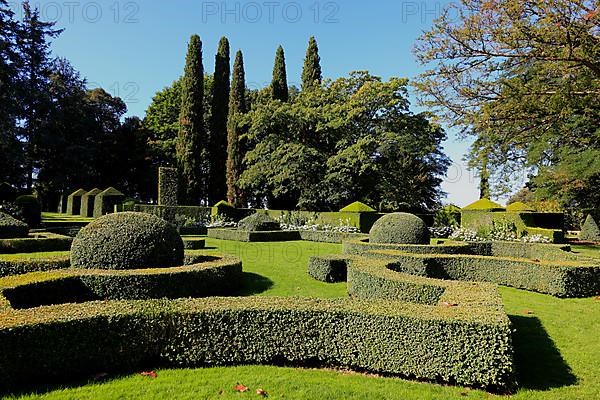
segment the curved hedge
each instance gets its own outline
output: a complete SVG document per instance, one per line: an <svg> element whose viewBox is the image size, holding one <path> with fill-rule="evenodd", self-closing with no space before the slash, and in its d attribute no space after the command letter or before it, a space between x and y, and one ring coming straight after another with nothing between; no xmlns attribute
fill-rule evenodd
<svg viewBox="0 0 600 400"><path fill-rule="evenodd" d="M268 215L261 213L256 213L241 220L238 224L238 229L242 231L259 232L279 231L281 228L279 223Z"/></svg>
<svg viewBox="0 0 600 400"><path fill-rule="evenodd" d="M50 256L42 258L33 256L23 256L18 258L10 257L4 257L0 256L0 277L4 277L14 275L19 275L34 272L48 271L62 269L70 268L70 257L67 253L54 256Z"/></svg>
<svg viewBox="0 0 600 400"><path fill-rule="evenodd" d="M0 239L0 254L34 253L39 252L46 252L69 251L73 240L71 237L45 232L31 235L29 237L9 239Z"/></svg>
<svg viewBox="0 0 600 400"><path fill-rule="evenodd" d="M376 221L372 227L370 233L370 240L372 243L391 244L430 244L430 233L424 221L420 218L412 214L404 213L394 213L385 215Z"/></svg>
<svg viewBox="0 0 600 400"><path fill-rule="evenodd" d="M94 221L82 229L74 239L71 251L71 265L77 268L132 269L162 267L173 267L183 264L184 252L183 242L175 227L163 220L151 214L126 212L106 215Z"/></svg>
<svg viewBox="0 0 600 400"><path fill-rule="evenodd" d="M27 237L29 230L29 228L27 224L14 218L6 213L0 212L0 239L4 239L17 238Z"/></svg>

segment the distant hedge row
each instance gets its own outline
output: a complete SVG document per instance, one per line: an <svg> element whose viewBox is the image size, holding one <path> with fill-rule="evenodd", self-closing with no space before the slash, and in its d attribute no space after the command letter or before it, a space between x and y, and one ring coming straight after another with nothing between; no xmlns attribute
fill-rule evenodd
<svg viewBox="0 0 600 400"><path fill-rule="evenodd" d="M42 234L35 234L25 238L7 239L0 239L0 254L11 254L23 253L46 252L69 251L72 241L71 237L48 233L44 233Z"/></svg>
<svg viewBox="0 0 600 400"><path fill-rule="evenodd" d="M68 254L63 255L49 256L47 258L27 257L11 258L1 257L0 255L0 277L4 277L14 275L20 275L32 272L50 271L53 270L69 268L70 264L70 258Z"/></svg>
<svg viewBox="0 0 600 400"><path fill-rule="evenodd" d="M299 231L281 231L259 232L254 232L232 229L209 228L208 232L208 236L214 238L224 240L229 240L247 242L262 242L285 241L297 241L302 240L315 242L334 243L341 243L346 240L358 240L367 237L365 234L321 231L309 231L305 230Z"/></svg>

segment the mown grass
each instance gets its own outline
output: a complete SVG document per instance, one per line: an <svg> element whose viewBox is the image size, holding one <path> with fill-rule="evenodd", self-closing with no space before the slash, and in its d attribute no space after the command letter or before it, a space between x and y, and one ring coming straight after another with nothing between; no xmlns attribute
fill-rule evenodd
<svg viewBox="0 0 600 400"><path fill-rule="evenodd" d="M595 299L559 299L545 295L504 287L500 290L507 310L515 328L516 361L521 389L513 396L500 396L466 388L411 381L397 378L387 378L330 370L313 370L267 366L241 366L222 368L177 369L157 370L157 379L142 376L138 373L127 376L110 376L103 382L74 384L68 387L40 389L39 393L8 397L26 399L229 399L261 398L255 391L262 388L269 394L269 398L288 399L519 399L593 400L600 398L600 301ZM345 284L328 285L310 279L306 273L306 263L311 255L340 252L340 245L299 242L251 244L207 239L207 252L223 252L239 256L243 259L246 281L242 294L268 296L297 296L338 297L346 295ZM250 388L246 393L235 392L232 387L240 383ZM581 251L600 257L599 249L577 248Z"/></svg>
<svg viewBox="0 0 600 400"><path fill-rule="evenodd" d="M72 215L56 213L48 212L42 212L42 223L54 223L52 224L61 223L87 223L92 222L95 218L88 218L77 215Z"/></svg>

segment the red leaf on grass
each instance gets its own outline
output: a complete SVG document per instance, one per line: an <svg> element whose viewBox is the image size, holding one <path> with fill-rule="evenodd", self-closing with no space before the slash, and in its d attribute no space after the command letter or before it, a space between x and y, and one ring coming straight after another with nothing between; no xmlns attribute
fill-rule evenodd
<svg viewBox="0 0 600 400"><path fill-rule="evenodd" d="M268 397L268 393L264 390L260 388L256 390L256 394L261 396L264 397Z"/></svg>
<svg viewBox="0 0 600 400"><path fill-rule="evenodd" d="M143 371L145 372L141 372L140 375L153 378L154 379L158 377L158 374L154 371Z"/></svg>
<svg viewBox="0 0 600 400"><path fill-rule="evenodd" d="M242 384L238 384L232 388L238 392L243 392L241 393L248 391L249 389L248 387Z"/></svg>

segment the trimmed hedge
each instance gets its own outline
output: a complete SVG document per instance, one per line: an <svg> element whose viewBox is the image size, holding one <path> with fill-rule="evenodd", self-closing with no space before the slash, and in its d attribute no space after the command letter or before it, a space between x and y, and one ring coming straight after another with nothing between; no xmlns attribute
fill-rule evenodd
<svg viewBox="0 0 600 400"><path fill-rule="evenodd" d="M114 212L114 206L119 204L125 201L125 195L113 187L110 187L95 196L94 202L94 206L93 217L98 218L104 215L109 214Z"/></svg>
<svg viewBox="0 0 600 400"><path fill-rule="evenodd" d="M166 206L173 207L178 205L178 172L176 168L159 167L158 190L158 206Z"/></svg>
<svg viewBox="0 0 600 400"><path fill-rule="evenodd" d="M184 249L193 250L205 249L205 240L203 239L197 239L183 238Z"/></svg>
<svg viewBox="0 0 600 400"><path fill-rule="evenodd" d="M431 306L385 301L361 301L288 298L253 297L249 298L220 298L133 302L95 302L76 305L62 305L0 314L0 371L3 389L35 382L77 377L99 371L134 370L155 362L182 367L247 364L251 363L337 366L435 381L449 382L503 391L513 388L513 363L510 322L499 306L493 307L463 300L460 307ZM500 299L491 289L488 293L495 301ZM28 349L18 353L13 349ZM491 300L482 298L487 305Z"/></svg>
<svg viewBox="0 0 600 400"><path fill-rule="evenodd" d="M14 275L19 275L34 272L48 271L69 268L70 266L70 258L68 254L61 254L54 256L50 256L43 258L28 256L24 256L17 259L13 258L4 258L0 256L0 277L4 277Z"/></svg>
<svg viewBox="0 0 600 400"><path fill-rule="evenodd" d="M29 228L27 224L14 218L6 213L0 212L0 239L6 239L27 237L29 230Z"/></svg>
<svg viewBox="0 0 600 400"><path fill-rule="evenodd" d="M81 200L80 215L84 217L93 217L95 197L102 192L99 188L95 188L81 196Z"/></svg>
<svg viewBox="0 0 600 400"><path fill-rule="evenodd" d="M362 255L370 251L379 250L396 250L410 253L427 254L474 254L470 243L462 243L438 245L422 245L400 244L388 244L370 243L367 238L363 240L351 240L343 242L343 253L349 255Z"/></svg>
<svg viewBox="0 0 600 400"><path fill-rule="evenodd" d="M81 208L81 204L82 196L88 192L83 189L79 189L69 195L67 199L67 214L72 215L80 215Z"/></svg>
<svg viewBox="0 0 600 400"><path fill-rule="evenodd" d="M423 220L413 214L403 213L392 213L384 216L375 222L370 232L370 240L372 243L391 244L429 244L430 240L430 234L426 225Z"/></svg>
<svg viewBox="0 0 600 400"><path fill-rule="evenodd" d="M34 253L39 252L69 251L71 247L72 239L71 237L50 233L43 232L41 233L30 234L29 237L24 238L4 239L0 239L0 254Z"/></svg>
<svg viewBox="0 0 600 400"><path fill-rule="evenodd" d="M265 214L261 213L256 213L241 220L238 224L238 229L242 231L261 232L266 232L277 231L281 230L280 224L275 220L269 216Z"/></svg>
<svg viewBox="0 0 600 400"><path fill-rule="evenodd" d="M490 199L483 198L463 208L462 210L473 211L503 211L506 209L499 204L490 200Z"/></svg>
<svg viewBox="0 0 600 400"><path fill-rule="evenodd" d="M38 200L35 196L31 195L23 195L16 198L15 202L21 209L24 221L31 227L38 227L41 223L41 208L40 204Z"/></svg>
<svg viewBox="0 0 600 400"><path fill-rule="evenodd" d="M7 278L0 281L0 290L12 309L34 308L39 306L102 300L144 300L160 298L169 298L204 297L229 294L240 288L242 274L242 265L240 260L234 257L216 258L205 258L196 264L171 268L115 271L105 270L87 270L67 269L50 273Z"/></svg>
<svg viewBox="0 0 600 400"><path fill-rule="evenodd" d="M330 283L345 282L347 279L347 267L350 260L350 256L338 255L328 255L324 256L310 257L308 268L308 275L319 281Z"/></svg>
<svg viewBox="0 0 600 400"><path fill-rule="evenodd" d="M340 212L364 213L369 213L376 212L376 210L369 206L361 202L357 201L341 209Z"/></svg>
<svg viewBox="0 0 600 400"><path fill-rule="evenodd" d="M121 269L134 269L160 267L173 267L183 264L184 248L182 240L174 226L162 219L149 214L127 212L107 215L96 220L84 227L77 235L73 241L71 252L71 263L73 267L82 268Z"/></svg>
<svg viewBox="0 0 600 400"><path fill-rule="evenodd" d="M583 241L596 242L600 242L600 229L597 224L592 215L588 215L585 222L579 235L579 239Z"/></svg>
<svg viewBox="0 0 600 400"><path fill-rule="evenodd" d="M331 231L309 231L303 230L299 232L301 240L316 242L331 243L342 243L347 240L358 240L368 238L368 236L364 234L356 233L330 232Z"/></svg>
<svg viewBox="0 0 600 400"><path fill-rule="evenodd" d="M208 230L208 237L224 240L247 242L267 242L292 241L301 240L300 232L296 231L282 231L260 232L255 232L232 229L210 228Z"/></svg>
<svg viewBox="0 0 600 400"><path fill-rule="evenodd" d="M412 254L393 251L377 251L370 255L392 260L396 270L400 272L412 273L416 270L423 272L417 274L432 278L466 281L488 282L552 295L558 297L590 297L600 294L600 265L589 260L554 262L502 257L439 254L435 255Z"/></svg>

